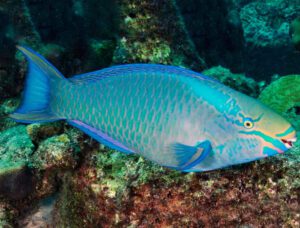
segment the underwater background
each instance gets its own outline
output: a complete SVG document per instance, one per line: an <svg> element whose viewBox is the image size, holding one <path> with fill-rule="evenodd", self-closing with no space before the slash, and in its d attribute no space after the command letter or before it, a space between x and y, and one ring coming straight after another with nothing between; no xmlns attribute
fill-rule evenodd
<svg viewBox="0 0 300 228"><path fill-rule="evenodd" d="M67 77L118 64L131 63L159 63L185 67L215 78L228 86L260 100L288 119L299 133L300 129L300 0L64 0L60 1L42 0L0 0L0 194L0 227L300 227L300 145L299 140L289 152L254 162L225 169L201 173L183 173L165 168L145 160L138 156L129 156L110 150L64 122L25 125L16 123L7 117L19 104L27 68L26 61L16 49L17 44L29 46L47 58Z"/></svg>

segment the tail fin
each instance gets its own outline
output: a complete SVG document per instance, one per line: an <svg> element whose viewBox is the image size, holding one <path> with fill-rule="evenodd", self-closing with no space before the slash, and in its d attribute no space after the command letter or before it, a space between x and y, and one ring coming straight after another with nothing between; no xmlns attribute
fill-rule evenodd
<svg viewBox="0 0 300 228"><path fill-rule="evenodd" d="M50 107L51 98L52 90L55 84L60 83L68 83L68 80L64 78L62 74L52 65L43 57L32 50L26 47L18 46L17 48L24 54L27 59L29 63L29 71L26 80L22 103L18 109L14 113L9 116L17 122L28 123L45 122L49 122L59 120L64 118L55 115L52 111Z"/></svg>

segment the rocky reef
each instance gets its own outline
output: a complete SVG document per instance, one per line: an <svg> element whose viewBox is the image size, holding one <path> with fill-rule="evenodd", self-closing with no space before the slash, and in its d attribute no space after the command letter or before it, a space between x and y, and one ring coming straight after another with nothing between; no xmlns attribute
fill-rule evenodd
<svg viewBox="0 0 300 228"><path fill-rule="evenodd" d="M261 1L249 0L227 0L223 1L213 0L209 1L201 0L187 0L185 1L177 1L188 32L192 40L195 44L196 49L204 59L208 67L220 65L230 69L235 73L242 72L249 76L258 80L264 79L267 80L274 74L285 75L299 72L299 61L300 53L296 51L294 43L298 36L293 34L297 25L295 19L300 15L299 0L265 0Z"/></svg>
<svg viewBox="0 0 300 228"><path fill-rule="evenodd" d="M280 78L277 80L273 82L263 90L259 97L260 100L268 105L275 110L281 113L285 113L289 111L290 109L295 108L299 108L300 106L300 90L299 86L300 80L300 75L289 75Z"/></svg>
<svg viewBox="0 0 300 228"><path fill-rule="evenodd" d="M62 1L8 0L0 3L0 63L0 227L168 227L300 227L300 221L300 146L299 142L287 153L255 162L204 173L183 173L159 166L138 156L123 154L105 147L76 129L63 122L24 125L15 123L7 117L19 104L26 71L26 63L15 48L15 44L29 45L46 57L67 76L93 70L120 63L146 62L176 65L193 69L212 77L233 88L260 100L283 115L300 131L300 97L298 37L299 0L258 1L252 0L201 1L149 0L101 1L66 0Z"/></svg>
<svg viewBox="0 0 300 228"><path fill-rule="evenodd" d="M299 16L300 12L299 4L299 0L277 0L275 1L255 1L248 4L241 8L240 14L245 40L247 54L245 57L245 71L253 77L263 77L263 75L269 75L276 74L283 75L292 74L300 71L298 61L300 53L295 51L292 39L290 35L290 29L292 21ZM286 59L288 61L282 61L282 59Z"/></svg>
<svg viewBox="0 0 300 228"><path fill-rule="evenodd" d="M290 29L290 34L292 38L292 41L295 47L299 52L300 50L300 17L299 17L295 19L291 22Z"/></svg>
<svg viewBox="0 0 300 228"><path fill-rule="evenodd" d="M196 50L193 42L191 42L190 38L184 26L176 1L172 0L150 1L143 0L141 1L119 1L121 16L121 21L120 25L121 29L121 36L118 42L114 57L114 63L120 63L145 62L169 64L183 66L188 66L196 70L203 70L205 67L205 62L200 56Z"/></svg>

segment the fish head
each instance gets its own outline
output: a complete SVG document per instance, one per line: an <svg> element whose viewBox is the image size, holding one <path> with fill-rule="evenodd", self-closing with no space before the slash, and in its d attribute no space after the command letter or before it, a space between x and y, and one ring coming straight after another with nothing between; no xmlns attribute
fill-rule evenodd
<svg viewBox="0 0 300 228"><path fill-rule="evenodd" d="M243 142L244 151L248 155L240 157L246 157L246 159L255 160L263 157L276 155L277 154L281 154L293 147L293 144L297 141L296 135L296 131L289 122L277 113L258 101L252 98L247 97L246 102L244 98L240 105L240 112L237 114L235 122L237 130L237 136L240 142Z"/></svg>

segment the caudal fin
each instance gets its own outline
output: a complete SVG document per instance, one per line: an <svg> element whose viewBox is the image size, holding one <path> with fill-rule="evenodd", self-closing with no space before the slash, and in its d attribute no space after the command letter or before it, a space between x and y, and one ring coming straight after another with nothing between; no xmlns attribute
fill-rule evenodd
<svg viewBox="0 0 300 228"><path fill-rule="evenodd" d="M69 83L58 70L43 57L29 48L21 46L16 47L23 53L28 61L28 72L25 84L25 88L23 94L22 102L18 109L14 113L9 116L17 122L28 123L45 122L49 122L59 120L63 118L56 115L50 107L52 94L57 91L53 91L58 83Z"/></svg>

